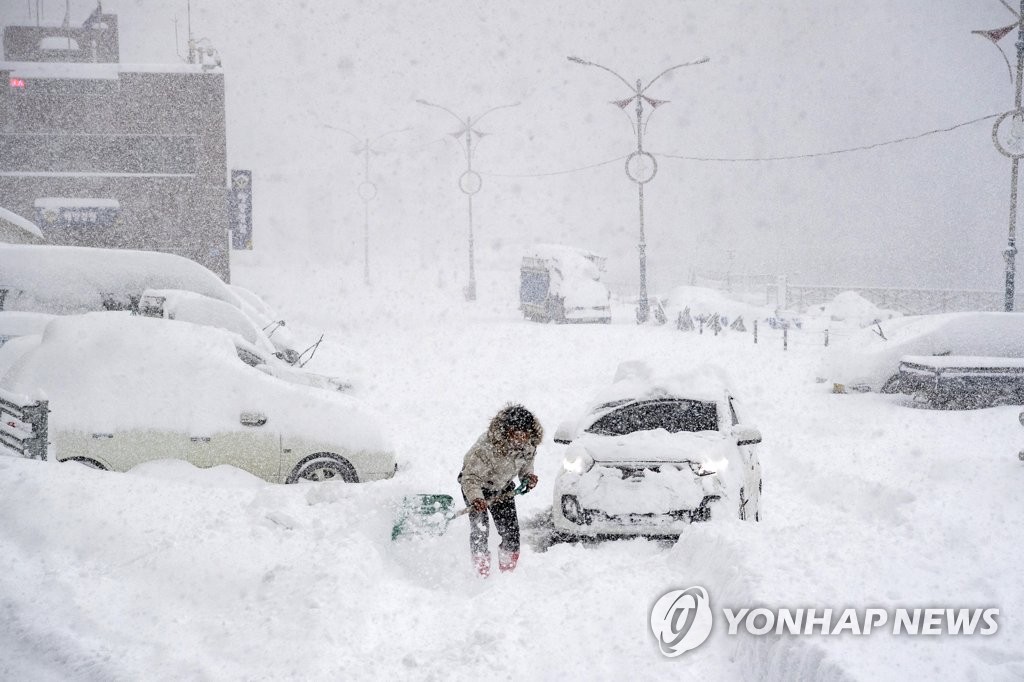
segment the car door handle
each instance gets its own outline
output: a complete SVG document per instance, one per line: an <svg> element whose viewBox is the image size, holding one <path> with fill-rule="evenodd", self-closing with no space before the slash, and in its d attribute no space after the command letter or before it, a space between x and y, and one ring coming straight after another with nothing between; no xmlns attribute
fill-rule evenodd
<svg viewBox="0 0 1024 682"><path fill-rule="evenodd" d="M202 442L203 443L207 443L211 441L211 437L207 437L191 436L190 441L194 443Z"/></svg>
<svg viewBox="0 0 1024 682"><path fill-rule="evenodd" d="M92 433L92 439L113 439L114 435L113 433Z"/></svg>

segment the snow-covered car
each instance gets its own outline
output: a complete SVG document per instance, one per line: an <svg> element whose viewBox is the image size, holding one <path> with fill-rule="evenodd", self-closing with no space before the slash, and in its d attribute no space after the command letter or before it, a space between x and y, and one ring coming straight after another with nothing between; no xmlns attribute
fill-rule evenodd
<svg viewBox="0 0 1024 682"><path fill-rule="evenodd" d="M988 312L959 312L952 313L894 318L860 330L828 348L817 373L818 381L832 383L834 393L881 391L898 375L900 361L906 356L942 356L946 355L990 357L1024 358L1024 313Z"/></svg>
<svg viewBox="0 0 1024 682"><path fill-rule="evenodd" d="M557 245L536 245L532 254L524 257L520 269L520 308L526 319L541 322L588 322L611 323L610 291L600 280L607 259L588 251Z"/></svg>
<svg viewBox="0 0 1024 682"><path fill-rule="evenodd" d="M137 310L144 291L167 289L188 291L229 304L249 317L256 326L264 331L282 358L293 364L300 356L288 334L276 330L285 324L279 319L267 319L253 299L259 299L251 291L243 296L202 265L178 255L158 252L69 246L0 244L0 291L6 292L2 301L2 310L39 312L64 315L106 310Z"/></svg>
<svg viewBox="0 0 1024 682"><path fill-rule="evenodd" d="M554 484L553 521L556 533L563 538L635 535L673 537L685 532L688 524L729 517L760 521L761 469L756 446L762 441L759 430L740 421L740 410L723 370L709 366L681 374L657 375L647 363L622 363L613 384L597 396L580 419L561 424L554 441L567 444L562 468Z"/></svg>
<svg viewBox="0 0 1024 682"><path fill-rule="evenodd" d="M159 459L181 459L203 468L227 463L271 482L290 483L305 480L370 481L392 477L396 469L394 454L376 412L351 396L281 381L267 365L253 365L243 360L238 351L239 338L220 329L181 322L110 312L56 317L32 346L18 348L4 374L0 386L28 396L44 395L50 400L50 440L57 461L75 460L102 469L125 471L141 463Z"/></svg>

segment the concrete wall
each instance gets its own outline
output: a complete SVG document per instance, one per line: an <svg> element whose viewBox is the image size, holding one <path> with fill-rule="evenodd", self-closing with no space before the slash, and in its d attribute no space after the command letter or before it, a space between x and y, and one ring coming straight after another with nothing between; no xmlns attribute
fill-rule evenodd
<svg viewBox="0 0 1024 682"><path fill-rule="evenodd" d="M113 65L55 64L50 72L39 64L0 64L0 205L38 224L50 243L166 251L191 258L229 280L225 106L223 73L196 65L172 65L165 71ZM114 224L76 224L61 220L49 223L37 211L36 200L45 198L84 198L116 200L121 208ZM24 85L10 86L12 76Z"/></svg>

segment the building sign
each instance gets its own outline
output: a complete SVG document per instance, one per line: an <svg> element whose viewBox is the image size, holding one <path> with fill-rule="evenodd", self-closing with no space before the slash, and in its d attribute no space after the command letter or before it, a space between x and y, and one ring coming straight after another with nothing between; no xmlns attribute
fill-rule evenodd
<svg viewBox="0 0 1024 682"><path fill-rule="evenodd" d="M232 248L239 250L249 250L253 249L252 240L252 172L247 170L231 170L231 188L229 198L229 216L232 233Z"/></svg>
<svg viewBox="0 0 1024 682"><path fill-rule="evenodd" d="M49 197L37 199L34 203L36 223L44 229L92 230L111 228L119 222L120 214L120 204L116 199L96 198L68 198Z"/></svg>

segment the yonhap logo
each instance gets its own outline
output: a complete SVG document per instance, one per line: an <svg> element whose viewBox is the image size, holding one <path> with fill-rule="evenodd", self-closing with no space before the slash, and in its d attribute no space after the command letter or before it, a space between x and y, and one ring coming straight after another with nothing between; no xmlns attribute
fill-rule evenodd
<svg viewBox="0 0 1024 682"><path fill-rule="evenodd" d="M708 638L712 629L712 615L708 593L703 587L695 586L680 590L673 590L662 596L652 607L650 618L651 629L657 639L661 653L670 658L678 656L699 646Z"/></svg>

